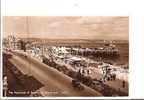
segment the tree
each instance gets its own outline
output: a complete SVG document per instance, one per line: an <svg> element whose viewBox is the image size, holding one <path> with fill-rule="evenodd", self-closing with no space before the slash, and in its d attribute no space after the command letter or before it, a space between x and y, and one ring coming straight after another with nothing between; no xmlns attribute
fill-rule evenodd
<svg viewBox="0 0 144 100"><path fill-rule="evenodd" d="M26 43L24 41L20 40L19 43L20 41L20 47L22 51L23 49L25 53L26 51Z"/></svg>

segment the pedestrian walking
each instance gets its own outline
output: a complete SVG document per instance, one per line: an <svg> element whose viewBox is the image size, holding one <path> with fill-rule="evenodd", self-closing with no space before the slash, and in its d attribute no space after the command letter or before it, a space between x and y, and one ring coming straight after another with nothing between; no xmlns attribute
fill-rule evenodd
<svg viewBox="0 0 144 100"><path fill-rule="evenodd" d="M8 84L7 76L4 76L3 83L4 96L6 97L7 96Z"/></svg>
<svg viewBox="0 0 144 100"><path fill-rule="evenodd" d="M125 81L123 79L122 83L122 87L125 88Z"/></svg>

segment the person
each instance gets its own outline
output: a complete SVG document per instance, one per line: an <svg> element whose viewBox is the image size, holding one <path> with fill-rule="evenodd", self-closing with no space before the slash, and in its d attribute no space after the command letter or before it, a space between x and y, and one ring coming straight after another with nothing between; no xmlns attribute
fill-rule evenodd
<svg viewBox="0 0 144 100"><path fill-rule="evenodd" d="M88 68L87 72L88 76L90 74L90 70Z"/></svg>
<svg viewBox="0 0 144 100"><path fill-rule="evenodd" d="M8 85L8 81L7 76L4 76L3 83L4 96L7 96Z"/></svg>
<svg viewBox="0 0 144 100"><path fill-rule="evenodd" d="M103 73L103 76L102 80L105 81L107 79L110 72L108 71L111 71L107 69L109 69L109 65L103 65L102 69Z"/></svg>
<svg viewBox="0 0 144 100"><path fill-rule="evenodd" d="M122 87L125 88L125 81L123 79L122 83Z"/></svg>

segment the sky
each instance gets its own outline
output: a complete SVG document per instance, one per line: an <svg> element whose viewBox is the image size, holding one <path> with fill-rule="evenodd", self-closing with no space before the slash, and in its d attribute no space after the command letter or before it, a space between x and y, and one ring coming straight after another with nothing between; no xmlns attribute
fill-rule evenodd
<svg viewBox="0 0 144 100"><path fill-rule="evenodd" d="M123 40L128 40L129 36L129 18L126 16L4 16L3 19L3 36L5 37L11 34L13 34L17 36L17 37L32 38L39 38L58 39L105 39L112 40L110 39Z"/></svg>

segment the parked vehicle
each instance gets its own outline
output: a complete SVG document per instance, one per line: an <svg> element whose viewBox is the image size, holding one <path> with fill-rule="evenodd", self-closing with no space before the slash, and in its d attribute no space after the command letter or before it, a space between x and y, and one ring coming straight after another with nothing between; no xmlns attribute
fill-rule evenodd
<svg viewBox="0 0 144 100"><path fill-rule="evenodd" d="M80 90L84 90L84 88L78 80L72 80L72 85L75 89Z"/></svg>

